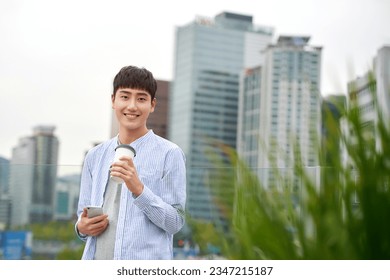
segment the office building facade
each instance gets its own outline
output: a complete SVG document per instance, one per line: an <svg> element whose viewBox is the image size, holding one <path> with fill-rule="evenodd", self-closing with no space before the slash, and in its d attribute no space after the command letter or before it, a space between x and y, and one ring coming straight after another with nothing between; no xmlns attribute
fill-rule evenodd
<svg viewBox="0 0 390 280"><path fill-rule="evenodd" d="M241 78L240 85L239 108L238 118L237 139L237 150L239 154L246 162L249 167L255 170L257 170L259 164L260 142L261 133L259 133L260 125L260 113L261 91L262 72L263 68L262 65L254 68L249 68L245 70Z"/></svg>
<svg viewBox="0 0 390 280"><path fill-rule="evenodd" d="M378 126L378 110L388 130L390 127L390 46L384 46L378 50L377 55L373 60L373 69L364 74L364 75L353 80L348 83L348 94L347 103L348 109L355 105L359 112L359 116L364 133L363 135L367 141L375 141L375 146L377 150L381 149L380 137L376 137ZM343 133L352 137L353 132L351 132L347 122L343 122ZM349 160L346 149L343 153L344 162L347 166Z"/></svg>
<svg viewBox="0 0 390 280"><path fill-rule="evenodd" d="M4 194L8 193L9 179L9 160L5 158L1 157L0 158L0 197L2 193L3 194Z"/></svg>
<svg viewBox="0 0 390 280"><path fill-rule="evenodd" d="M321 64L321 52L322 48L308 45L310 37L296 36L280 36L276 44L268 46L265 52L265 60L262 67L247 70L241 79L242 83L240 98L240 105L238 137L239 141L237 147L239 154L243 156L250 166L255 169L264 186L269 187L276 184L276 173L290 172L298 158L294 157L296 151L300 155L301 165L308 167L318 167L318 149L321 127L321 97L320 90Z"/></svg>
<svg viewBox="0 0 390 280"><path fill-rule="evenodd" d="M217 216L209 189L206 185L211 185L208 175L213 167L208 158L211 147L210 141L219 141L234 148L236 144L239 80L242 69L263 63L262 52L271 41L273 33L273 28L256 26L252 22L252 17L244 15L223 12L212 19L201 17L196 18L193 22L177 28L176 33L175 51L174 82L171 90L169 122L169 138L180 146L186 154L187 162L187 210L191 216L209 221Z"/></svg>
<svg viewBox="0 0 390 280"><path fill-rule="evenodd" d="M21 138L17 146L13 148L10 170L10 184L9 184L11 204L11 226L16 226L25 225L31 223L51 221L53 219L54 207L55 188L57 172L59 142L54 133L55 127L51 126L38 126L33 129L33 135L28 137Z"/></svg>
<svg viewBox="0 0 390 280"><path fill-rule="evenodd" d="M80 188L80 184L81 176L77 174L75 175L68 175L60 177L57 180L56 186L55 205L55 213L54 220L71 220L76 218L76 212L78 205L78 201Z"/></svg>
<svg viewBox="0 0 390 280"><path fill-rule="evenodd" d="M374 61L375 76L376 82L376 90L378 103L380 107L381 113L384 119L388 129L390 129L390 46L384 46L379 49L376 57Z"/></svg>

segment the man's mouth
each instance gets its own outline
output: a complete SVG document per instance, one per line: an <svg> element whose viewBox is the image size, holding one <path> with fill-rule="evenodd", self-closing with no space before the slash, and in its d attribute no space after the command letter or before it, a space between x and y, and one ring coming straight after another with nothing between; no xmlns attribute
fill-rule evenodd
<svg viewBox="0 0 390 280"><path fill-rule="evenodd" d="M130 114L124 113L124 115L128 118L133 119L139 116L136 114Z"/></svg>

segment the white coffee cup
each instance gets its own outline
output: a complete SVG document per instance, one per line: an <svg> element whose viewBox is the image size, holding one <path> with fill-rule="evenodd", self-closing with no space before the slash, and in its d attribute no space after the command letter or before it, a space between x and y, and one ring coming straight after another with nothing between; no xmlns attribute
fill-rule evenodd
<svg viewBox="0 0 390 280"><path fill-rule="evenodd" d="M135 149L132 146L124 144L120 144L115 148L115 152L114 161L112 162L116 162L120 161L120 158L124 156L129 157L132 159L135 157L136 153ZM115 181L119 183L123 183L124 182L123 179L119 178L120 177L111 176L111 178Z"/></svg>

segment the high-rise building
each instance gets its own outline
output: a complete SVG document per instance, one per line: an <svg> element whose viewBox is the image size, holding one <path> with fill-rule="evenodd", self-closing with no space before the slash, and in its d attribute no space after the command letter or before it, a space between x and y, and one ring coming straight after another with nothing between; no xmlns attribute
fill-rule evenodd
<svg viewBox="0 0 390 280"><path fill-rule="evenodd" d="M79 174L63 176L57 179L56 189L55 210L55 214L54 218L57 220L70 220L76 218L76 212L78 204L79 193L80 187L80 181L81 177Z"/></svg>
<svg viewBox="0 0 390 280"><path fill-rule="evenodd" d="M384 125L389 132L390 128L390 46L384 46L378 50L377 55L373 60L373 68L364 74L350 81L347 86L348 93L346 101L348 111L355 108L358 113L360 125L359 140L357 139L356 132L354 127L346 117L342 118L341 123L342 134L347 140L349 145L361 145L363 140L367 147L374 147L377 152L383 150L382 143L383 137L380 137L379 124L379 116L381 116ZM349 151L344 142L341 142L341 148L342 164L346 167L351 170L351 175L358 179L359 175L355 167L356 163L351 157ZM352 202L356 205L360 203L357 194ZM367 156L373 150L366 148Z"/></svg>
<svg viewBox="0 0 390 280"><path fill-rule="evenodd" d="M167 138L167 130L168 118L169 106L168 105L170 86L170 82L163 80L156 80L157 84L157 90L155 96L157 101L157 105L153 113L151 113L148 119L147 123L147 127L153 130L154 133L164 138ZM113 137L117 135L119 131L119 124L113 110L112 115L111 130L110 137ZM152 69L149 70L153 71Z"/></svg>
<svg viewBox="0 0 390 280"><path fill-rule="evenodd" d="M364 131L364 136L367 141L375 141L376 149L381 150L380 137L376 137L378 122L378 111L379 111L387 128L390 129L390 50L390 46L384 46L379 49L377 55L373 60L373 69L364 75L353 80L348 83L348 93L347 104L349 108L356 106L359 112L360 121L362 122L362 128ZM344 121L344 133L352 137L352 133L349 132L348 124ZM344 163L347 164L348 160L348 155L344 149Z"/></svg>
<svg viewBox="0 0 390 280"><path fill-rule="evenodd" d="M156 96L157 104L153 113L150 114L147 123L147 127L153 130L155 134L156 134L164 138L168 138L167 131L168 124L169 100L169 95L170 83L169 81L157 80L157 89Z"/></svg>
<svg viewBox="0 0 390 280"><path fill-rule="evenodd" d="M8 193L9 177L9 160L5 158L1 157L0 158L0 198L2 193L3 194Z"/></svg>
<svg viewBox="0 0 390 280"><path fill-rule="evenodd" d="M8 194L1 194L0 197L0 232L5 229L9 228L11 222L10 220L11 206L11 202Z"/></svg>
<svg viewBox="0 0 390 280"><path fill-rule="evenodd" d="M9 187L9 168L10 164L8 159L1 157L0 158L0 231L6 229L10 224L10 210Z"/></svg>
<svg viewBox="0 0 390 280"><path fill-rule="evenodd" d="M247 68L241 77L240 86L239 111L237 130L237 150L241 158L245 160L248 166L256 170L259 164L260 142L261 133L259 133L260 125L260 104L261 94L262 66L258 66L254 68Z"/></svg>
<svg viewBox="0 0 390 280"><path fill-rule="evenodd" d="M33 129L33 135L26 137L20 139L18 145L13 148L10 170L10 187L11 209L11 225L15 226L38 222L46 222L53 219L54 207L54 200L57 171L59 142L57 138L54 134L55 127L51 126L38 126Z"/></svg>
<svg viewBox="0 0 390 280"><path fill-rule="evenodd" d="M268 46L265 52L265 61L262 67L249 69L243 74L240 98L240 105L238 137L238 143L237 147L239 154L243 156L250 166L254 167L265 187L275 184L275 172L284 172L291 169L297 159L293 157L296 151L301 155L302 165L309 167L318 166L318 146L320 137L321 121L321 96L320 92L321 62L321 47L312 46L308 44L310 37L298 36L280 36L276 44Z"/></svg>
<svg viewBox="0 0 390 280"><path fill-rule="evenodd" d="M381 109L380 109L388 129L390 129L390 69L390 46L384 46L378 50L377 56L374 61L376 85L376 88L378 103Z"/></svg>
<svg viewBox="0 0 390 280"><path fill-rule="evenodd" d="M212 18L198 17L192 23L176 28L174 79L170 99L169 130L168 137L183 149L187 159L187 210L192 217L209 220L219 216L214 208L209 188L207 188L205 182L212 167L207 154L210 147L210 139L216 140L235 148L236 144L239 79L241 71L245 68L263 64L263 56L262 52L271 41L273 34L273 28L269 27L254 26L252 16L224 12Z"/></svg>

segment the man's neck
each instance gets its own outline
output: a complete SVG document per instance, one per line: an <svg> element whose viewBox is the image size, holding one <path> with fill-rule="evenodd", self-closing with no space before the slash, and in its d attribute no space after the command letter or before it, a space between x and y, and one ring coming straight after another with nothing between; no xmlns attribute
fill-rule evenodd
<svg viewBox="0 0 390 280"><path fill-rule="evenodd" d="M140 138L148 133L149 130L147 129L137 133L126 131L124 132L120 131L118 137L119 143L122 144L129 144Z"/></svg>

